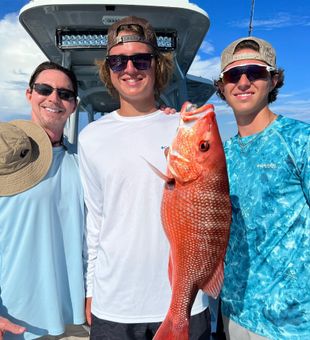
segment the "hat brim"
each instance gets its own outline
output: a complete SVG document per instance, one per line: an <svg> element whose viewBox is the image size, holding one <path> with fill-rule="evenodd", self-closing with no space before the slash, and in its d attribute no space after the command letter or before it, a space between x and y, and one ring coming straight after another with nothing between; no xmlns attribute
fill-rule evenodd
<svg viewBox="0 0 310 340"><path fill-rule="evenodd" d="M31 121L23 120L17 120L9 122L9 123L19 128L25 132L30 139L32 148L31 161L22 168L10 174L0 176L0 196L11 196L25 191L33 187L37 184L44 178L48 171L52 162L53 155L52 150L52 146L49 138L43 128Z"/></svg>

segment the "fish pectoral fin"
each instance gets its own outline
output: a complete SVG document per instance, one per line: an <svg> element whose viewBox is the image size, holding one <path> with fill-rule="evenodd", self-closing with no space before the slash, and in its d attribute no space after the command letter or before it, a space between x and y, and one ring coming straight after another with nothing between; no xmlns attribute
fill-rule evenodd
<svg viewBox="0 0 310 340"><path fill-rule="evenodd" d="M174 179L164 174L157 168L143 157L141 156L150 167L155 173L157 175L161 178L168 183L172 181Z"/></svg>
<svg viewBox="0 0 310 340"><path fill-rule="evenodd" d="M219 295L223 284L224 276L224 268L223 261L219 262L219 263L212 276L209 280L205 282L201 288L206 294L216 299Z"/></svg>

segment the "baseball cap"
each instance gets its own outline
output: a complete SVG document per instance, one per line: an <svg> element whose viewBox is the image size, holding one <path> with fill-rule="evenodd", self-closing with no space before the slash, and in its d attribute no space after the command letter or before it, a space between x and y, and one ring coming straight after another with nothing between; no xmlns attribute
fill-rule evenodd
<svg viewBox="0 0 310 340"><path fill-rule="evenodd" d="M275 68L276 68L276 53L274 49L271 44L266 41L262 39L250 36L250 37L241 38L232 42L229 46L224 49L221 55L221 72L230 64L238 60L242 60L251 59L258 60L262 61ZM242 53L234 54L237 46L244 41L253 41L257 43L259 47L259 51L255 51L248 53Z"/></svg>
<svg viewBox="0 0 310 340"><path fill-rule="evenodd" d="M156 36L155 31L148 21L142 18L137 17L133 16L128 16L118 21L111 25L108 31L108 36L107 51L109 52L112 47L119 44L129 42L140 42L145 43L151 45L154 49L158 49L157 40ZM140 26L143 32L143 36L138 34L132 34L118 37L120 27L126 25L136 25Z"/></svg>
<svg viewBox="0 0 310 340"><path fill-rule="evenodd" d="M17 120L9 122L0 122L0 196L11 196L26 191L41 181L47 173L50 167L52 160L52 146L49 138L43 128L31 121L25 120Z"/></svg>

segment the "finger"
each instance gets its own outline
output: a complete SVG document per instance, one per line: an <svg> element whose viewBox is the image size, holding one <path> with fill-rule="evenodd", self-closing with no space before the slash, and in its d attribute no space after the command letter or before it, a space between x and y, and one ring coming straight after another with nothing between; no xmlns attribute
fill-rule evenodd
<svg viewBox="0 0 310 340"><path fill-rule="evenodd" d="M194 116L190 114L188 116L187 112L186 114L182 115L184 114L181 114L181 117L184 123L185 121L185 123L188 122L193 121L198 119L200 117Z"/></svg>
<svg viewBox="0 0 310 340"><path fill-rule="evenodd" d="M3 336L6 331L10 332L14 334L20 334L24 332L25 330L25 328L11 322L7 319L2 317L0 317L0 334L3 338Z"/></svg>
<svg viewBox="0 0 310 340"><path fill-rule="evenodd" d="M90 311L86 311L86 320L89 326L91 326L91 315Z"/></svg>
<svg viewBox="0 0 310 340"><path fill-rule="evenodd" d="M166 107L163 111L167 114L175 114L176 113L176 109L168 107Z"/></svg>
<svg viewBox="0 0 310 340"><path fill-rule="evenodd" d="M91 308L92 298L90 297L88 298L86 298L85 310L85 314L86 320L89 326L91 326Z"/></svg>
<svg viewBox="0 0 310 340"><path fill-rule="evenodd" d="M7 325L6 323L4 330L7 332L10 332L14 334L21 334L25 332L26 328L12 323L9 321L7 321Z"/></svg>

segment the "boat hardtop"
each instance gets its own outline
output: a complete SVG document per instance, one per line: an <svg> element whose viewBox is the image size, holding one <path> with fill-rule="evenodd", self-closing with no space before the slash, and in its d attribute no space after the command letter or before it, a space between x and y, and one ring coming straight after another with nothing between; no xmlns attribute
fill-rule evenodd
<svg viewBox="0 0 310 340"><path fill-rule="evenodd" d="M96 114L102 115L112 111L117 108L119 104L117 98L112 98L100 80L95 62L100 59L104 59L106 54L106 36L109 26L118 20L129 15L133 15L147 19L155 29L160 48L165 51L172 51L174 55L175 66L173 78L168 87L160 97L160 103L179 109L185 100L189 100L199 105L204 104L214 92L213 81L188 74L189 69L209 29L210 21L206 11L186 0L133 0L129 1L121 0L62 0L32 0L20 10L19 19L21 24L49 60L56 62L74 71L78 80L80 105L75 114L70 117L65 131L70 143L76 144L79 116L79 112L86 111L88 115L88 121L93 121Z"/></svg>

